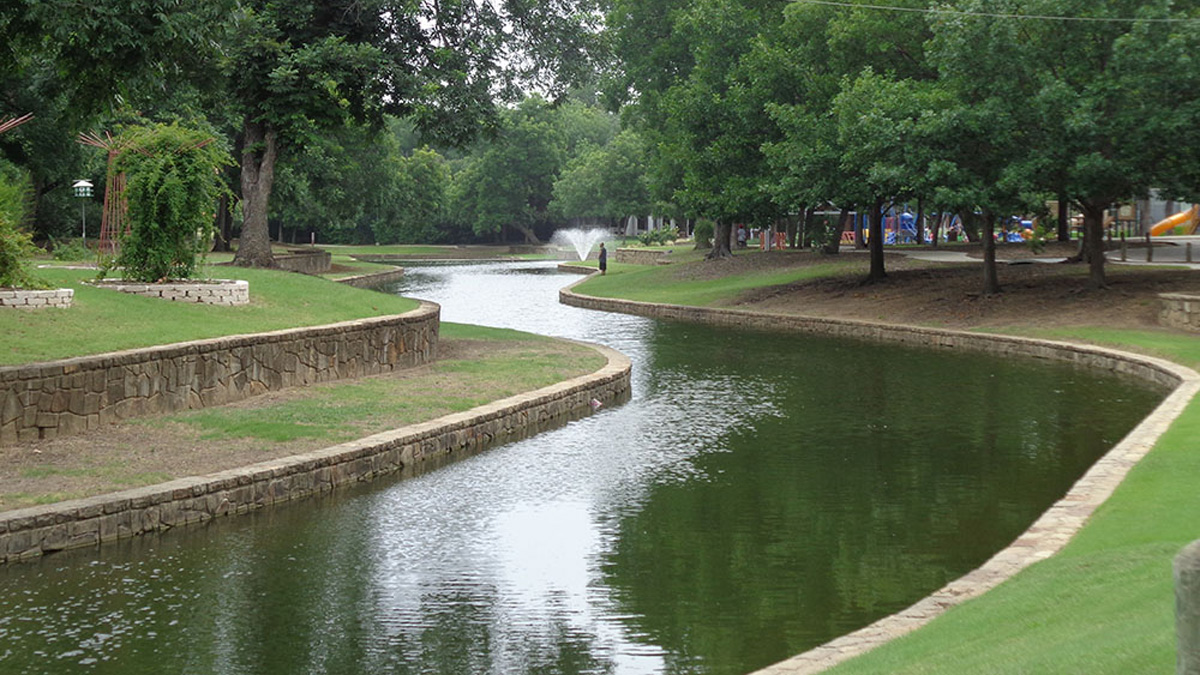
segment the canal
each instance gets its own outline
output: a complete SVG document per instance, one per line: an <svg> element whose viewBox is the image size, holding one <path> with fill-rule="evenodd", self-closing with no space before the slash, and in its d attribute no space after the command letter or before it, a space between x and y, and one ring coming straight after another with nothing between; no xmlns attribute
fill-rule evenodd
<svg viewBox="0 0 1200 675"><path fill-rule="evenodd" d="M582 310L557 304L557 289L576 279L540 262L415 267L391 291L439 302L444 321L500 326L603 343L631 356L634 372L632 399L528 439L504 445L419 477L378 483L209 525L0 568L0 673L492 673L739 674L773 663L898 610L982 563L1019 534L1156 404L1161 396L1137 383L1060 364L807 336L739 331Z"/></svg>

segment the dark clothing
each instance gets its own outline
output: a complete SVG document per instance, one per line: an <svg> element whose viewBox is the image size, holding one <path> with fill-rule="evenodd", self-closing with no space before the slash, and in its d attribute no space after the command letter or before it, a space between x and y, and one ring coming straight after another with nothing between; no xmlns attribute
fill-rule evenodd
<svg viewBox="0 0 1200 675"><path fill-rule="evenodd" d="M602 271L606 271L607 263L607 249L602 247L599 251L599 269Z"/></svg>

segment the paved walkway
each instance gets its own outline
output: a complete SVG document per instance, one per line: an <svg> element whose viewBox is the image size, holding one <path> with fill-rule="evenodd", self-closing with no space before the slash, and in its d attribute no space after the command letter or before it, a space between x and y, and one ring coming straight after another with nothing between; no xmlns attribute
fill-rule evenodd
<svg viewBox="0 0 1200 675"><path fill-rule="evenodd" d="M1148 249L1144 246L1126 248L1126 260L1121 260L1121 253L1119 249L1106 252L1109 263L1133 265L1168 265L1200 270L1200 236L1181 236L1179 237L1157 237L1152 240L1153 246ZM945 263L982 263L982 258L969 256L966 252L945 250L899 250L895 252L917 260ZM998 261L1004 264L1055 263L1063 262L1065 258L1059 257L1038 257ZM1192 262L1188 262L1188 244L1191 244L1191 254ZM1151 259L1147 261L1147 251L1151 251L1150 255Z"/></svg>

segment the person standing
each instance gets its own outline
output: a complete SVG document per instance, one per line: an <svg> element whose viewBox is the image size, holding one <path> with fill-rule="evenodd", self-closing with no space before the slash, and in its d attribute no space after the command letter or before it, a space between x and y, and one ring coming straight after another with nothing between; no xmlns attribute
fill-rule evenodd
<svg viewBox="0 0 1200 675"><path fill-rule="evenodd" d="M598 256L599 268L601 275L605 275L607 267L607 251L603 242L601 241Z"/></svg>

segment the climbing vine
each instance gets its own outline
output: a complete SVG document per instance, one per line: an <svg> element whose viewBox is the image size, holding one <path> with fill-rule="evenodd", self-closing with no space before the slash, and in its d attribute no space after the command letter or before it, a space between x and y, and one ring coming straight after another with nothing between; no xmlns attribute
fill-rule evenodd
<svg viewBox="0 0 1200 675"><path fill-rule="evenodd" d="M117 159L113 168L126 174L129 232L122 237L116 265L122 268L125 279L149 282L191 278L211 246L214 231L214 216L217 200L227 189L221 179L221 169L232 163L229 153L210 134L172 124L132 129L124 133L136 135L125 145L126 149Z"/></svg>
<svg viewBox="0 0 1200 675"><path fill-rule="evenodd" d="M0 287L32 289L47 287L45 283L31 276L26 269L26 263L37 251L29 234L21 230L19 226L28 211L31 198L31 190L28 177L23 175L17 176L0 174Z"/></svg>

